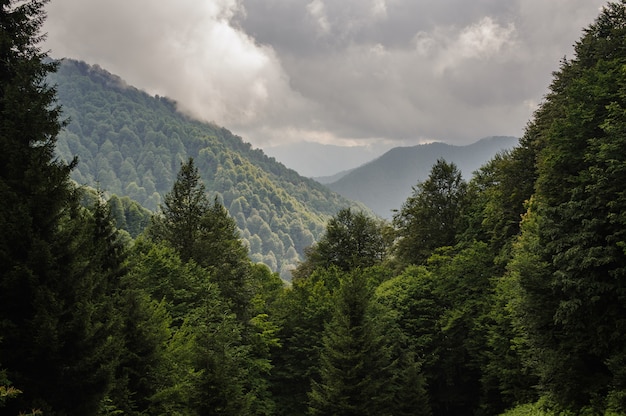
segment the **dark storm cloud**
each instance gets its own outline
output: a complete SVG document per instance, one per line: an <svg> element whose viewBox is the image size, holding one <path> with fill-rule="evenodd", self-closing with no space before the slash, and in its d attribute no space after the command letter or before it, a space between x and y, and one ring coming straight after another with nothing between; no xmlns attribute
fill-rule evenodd
<svg viewBox="0 0 626 416"><path fill-rule="evenodd" d="M520 135L544 93L561 58L572 53L571 45L580 37L582 28L593 22L604 0L440 0L436 2L423 0L183 0L175 2L105 0L53 0L49 5L48 44L54 56L70 56L102 65L138 87L177 99L183 110L230 128L258 146L297 140L347 144L377 140L397 141L442 140L454 143L468 142L489 135Z"/></svg>

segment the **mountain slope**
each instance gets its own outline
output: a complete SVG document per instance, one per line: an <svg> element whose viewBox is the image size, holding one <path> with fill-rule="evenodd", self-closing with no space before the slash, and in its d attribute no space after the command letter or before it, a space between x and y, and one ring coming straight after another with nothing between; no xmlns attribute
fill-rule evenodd
<svg viewBox="0 0 626 416"><path fill-rule="evenodd" d="M409 147L399 147L390 150L378 158L349 172L338 180L326 185L331 189L347 198L360 201L364 203L381 217L391 218L392 210L401 208L403 202L411 195L413 186L427 178L431 168L438 158L442 158L449 162L454 162L462 172L465 179L470 179L473 172L489 160L500 151L514 147L519 140L512 137L489 137L467 146L454 146L439 142Z"/></svg>
<svg viewBox="0 0 626 416"><path fill-rule="evenodd" d="M314 242L323 231L328 218L343 207L352 206L368 211L365 206L350 201L332 192L320 184L299 174L270 158L224 128L193 120L177 112L175 103L167 98L152 96L125 84L123 80L98 67L72 60L64 60L56 73L49 78L57 87L59 102L70 122L58 139L58 154L66 160L78 155L79 163L71 177L79 183L99 188L109 194L129 197L155 212L163 197L171 188L182 161L193 157L210 194L220 198L240 228L242 237L249 246L252 260L265 262L274 270L280 270L282 275L300 259L304 248Z"/></svg>

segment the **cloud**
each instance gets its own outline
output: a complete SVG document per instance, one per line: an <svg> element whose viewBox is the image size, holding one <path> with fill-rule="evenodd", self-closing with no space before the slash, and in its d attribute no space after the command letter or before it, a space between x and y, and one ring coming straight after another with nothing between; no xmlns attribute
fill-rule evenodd
<svg viewBox="0 0 626 416"><path fill-rule="evenodd" d="M319 29L320 34L328 34L330 31L330 24L327 17L324 3L320 0L314 0L307 4L306 8L308 12L315 21Z"/></svg>
<svg viewBox="0 0 626 416"><path fill-rule="evenodd" d="M55 57L69 56L100 65L136 86L177 100L186 112L229 128L258 146L298 140L351 144L385 140L406 143L435 139L454 143L469 142L488 135L520 135L546 89L561 57L572 53L572 45L597 15L605 0L513 0L509 1L415 0L179 0L175 2L147 0L54 0L48 4L47 46Z"/></svg>
<svg viewBox="0 0 626 416"><path fill-rule="evenodd" d="M257 44L253 38L232 24L233 16L245 12L235 0L201 1L184 0L156 3L150 0L136 0L129 2L123 0L95 1L56 0L48 5L48 22L45 28L49 36L47 46L55 57L73 57L96 63L119 75L129 83L153 93L168 96L178 101L182 109L200 118L228 126L245 126L258 120L272 117L272 112L279 112L281 105L271 103L289 103L299 108L301 99L289 91L288 78L271 46Z"/></svg>

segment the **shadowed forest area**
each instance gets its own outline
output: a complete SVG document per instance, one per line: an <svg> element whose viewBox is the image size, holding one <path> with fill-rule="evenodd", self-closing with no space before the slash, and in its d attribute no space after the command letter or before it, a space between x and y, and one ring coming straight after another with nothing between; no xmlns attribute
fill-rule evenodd
<svg viewBox="0 0 626 416"><path fill-rule="evenodd" d="M142 215L147 214L128 200L108 202L100 191L78 186L70 177L78 161L59 159L56 146L65 125L54 88L45 80L59 66L37 47L46 1L4 1L0 12L0 414L89 415L537 415L617 415L626 413L626 24L626 0L608 4L576 43L574 58L562 60L543 102L535 113L517 147L497 155L466 181L455 164L439 159L389 222L352 207L341 208L329 218L316 241L306 247L289 286L264 264L253 261L233 219L219 198L212 197L193 157L183 159L165 197L157 201L160 208L133 231L119 231L115 211L131 206Z"/></svg>

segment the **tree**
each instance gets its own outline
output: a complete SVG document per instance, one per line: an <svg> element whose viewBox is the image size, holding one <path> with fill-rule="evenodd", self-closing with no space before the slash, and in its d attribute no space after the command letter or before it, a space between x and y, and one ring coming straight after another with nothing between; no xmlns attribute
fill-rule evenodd
<svg viewBox="0 0 626 416"><path fill-rule="evenodd" d="M234 310L242 321L249 319L247 312L252 295L249 281L250 263L247 257L247 250L239 238L236 224L223 206L216 198L212 205L208 200L204 185L191 157L187 163L182 164L172 191L165 196L165 205L161 207L163 213L154 217L148 234L157 241L165 241L176 249L183 261L193 260L197 264L207 269L218 286L223 296L231 302Z"/></svg>
<svg viewBox="0 0 626 416"><path fill-rule="evenodd" d="M433 165L428 179L413 188L413 195L407 199L399 212L394 215L393 223L396 229L398 239L395 249L396 254L401 264L423 264L436 248L455 244L458 230L459 219L463 208L467 186L455 164L440 159Z"/></svg>
<svg viewBox="0 0 626 416"><path fill-rule="evenodd" d="M61 110L55 103L55 89L46 83L46 76L57 67L38 46L46 1L18 1L4 0L0 4L0 196L3 202L0 208L0 332L3 338L0 353L9 379L24 393L7 405L6 410L10 415L27 408L39 407L47 414L94 414L111 385L119 351L119 317L115 311L115 297L117 281L122 271L119 266L123 258L107 213L97 206L93 214L79 206L80 195L68 178L76 162L65 163L56 159L55 150L57 136L64 123L59 120Z"/></svg>
<svg viewBox="0 0 626 416"><path fill-rule="evenodd" d="M305 251L306 259L293 274L295 278L305 277L318 267L328 268L333 265L344 271L369 267L382 262L386 257L389 245L389 232L385 223L367 216L362 212L354 212L349 208L341 210L327 222L325 233L316 244Z"/></svg>
<svg viewBox="0 0 626 416"><path fill-rule="evenodd" d="M338 286L341 273L335 266L328 269L318 269L308 278L294 280L292 287L284 292L274 304L273 311L279 330L278 334L282 348L273 351L272 360L274 368L271 374L272 390L277 406L277 414L287 416L301 416L307 414L308 393L311 388L311 378L319 379L319 359L322 346L322 335L325 325L330 319L332 312L332 294Z"/></svg>
<svg viewBox="0 0 626 416"><path fill-rule="evenodd" d="M365 280L357 270L343 276L334 298L335 306L331 320L326 326L323 337L323 347L321 351L320 378L313 381L310 396L310 415L381 415L392 414L393 395L390 383L392 379L390 350L384 339L383 328L377 324L376 318L372 313L371 300L372 292Z"/></svg>
<svg viewBox="0 0 626 416"><path fill-rule="evenodd" d="M197 258L199 254L197 248L202 218L209 208L209 203L204 185L201 180L197 169L194 165L193 159L189 158L188 162L182 164L172 189L164 198L164 203L161 207L161 215L153 217L153 221L150 231L150 235L158 240L164 240L177 250L181 258L185 261Z"/></svg>
<svg viewBox="0 0 626 416"><path fill-rule="evenodd" d="M202 266L210 271L223 296L231 301L235 313L243 319L250 318L249 304L254 295L251 278L253 274L248 256L248 251L240 239L236 223L221 203L216 199L207 209L201 219L200 228L197 245L198 254L194 259Z"/></svg>
<svg viewBox="0 0 626 416"><path fill-rule="evenodd" d="M512 243L520 231L521 216L526 212L526 202L532 196L537 175L535 164L537 151L529 133L513 150L500 153L476 171L468 185L467 204L462 215L463 224L460 224L461 241L469 242L476 240L488 242L500 265L505 265L510 257Z"/></svg>
<svg viewBox="0 0 626 416"><path fill-rule="evenodd" d="M550 87L550 91L531 124L539 151L537 160L538 174L536 189L513 265L522 293L522 323L528 330L529 344L536 359L534 369L540 377L542 393L563 407L579 411L587 405L600 414L608 407L619 413L626 411L624 395L626 380L623 364L626 357L624 332L619 329L626 325L626 309L624 300L626 267L626 221L623 214L626 209L623 184L626 180L626 142L624 138L624 110L626 106L626 53L626 1L609 3L575 45L575 58L562 63Z"/></svg>

